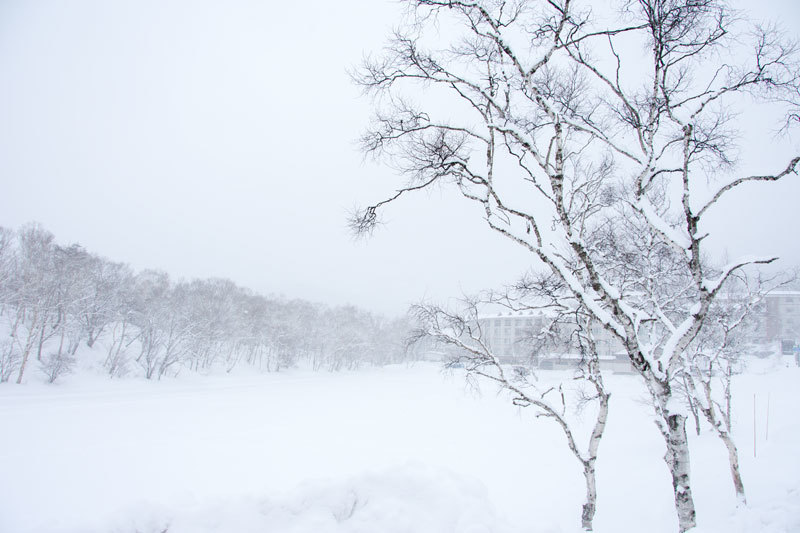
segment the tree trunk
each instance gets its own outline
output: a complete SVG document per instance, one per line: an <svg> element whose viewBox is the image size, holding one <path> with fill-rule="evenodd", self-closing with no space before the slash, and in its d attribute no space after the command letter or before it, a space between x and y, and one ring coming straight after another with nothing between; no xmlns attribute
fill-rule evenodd
<svg viewBox="0 0 800 533"><path fill-rule="evenodd" d="M694 401L692 395L691 391L690 386L685 375L683 381L689 408L694 420L696 433L699 436L701 433L701 429L699 415L697 406Z"/></svg>
<svg viewBox="0 0 800 533"><path fill-rule="evenodd" d="M32 339L27 342L23 352L22 359L20 366L16 383L21 384L25 370L33 344Z"/></svg>
<svg viewBox="0 0 800 533"><path fill-rule="evenodd" d="M70 342L69 351L71 356L75 356L78 348L79 348L80 344L80 337L79 337L75 339L74 344L71 340Z"/></svg>
<svg viewBox="0 0 800 533"><path fill-rule="evenodd" d="M22 359L16 383L21 384L26 366L35 340L35 333L37 320L39 315L37 309L33 314L30 328L28 332L28 336L23 350Z"/></svg>
<svg viewBox="0 0 800 533"><path fill-rule="evenodd" d="M728 451L730 469L735 492L737 499L740 504L746 505L746 499L744 487L739 466L738 454L738 450L731 434L731 401L730 382L732 374L729 367L726 371L725 378L725 402L726 411L720 413L725 423L717 419L715 404L712 398L710 380L703 381L703 390L709 407L702 410L708 421L716 431L719 437L725 445Z"/></svg>
<svg viewBox="0 0 800 533"><path fill-rule="evenodd" d="M596 509L596 483L595 464L601 439L603 435L607 421L610 395L605 392L599 368L599 363L595 358L590 364L590 371L594 373L593 382L599 395L599 412L590 439L588 451L588 460L584 462L584 475L586 483L586 499L582 511L582 526L584 530L589 531L593 530L593 520Z"/></svg>
<svg viewBox="0 0 800 533"><path fill-rule="evenodd" d="M62 326L61 331L60 340L59 342L58 355L59 359L62 356L63 352L63 348L65 337L65 327Z"/></svg>
<svg viewBox="0 0 800 533"><path fill-rule="evenodd" d="M42 324L41 328L38 342L37 355L37 361L42 361L42 353L43 347L45 340L45 332L47 321L47 319L45 319Z"/></svg>
<svg viewBox="0 0 800 533"><path fill-rule="evenodd" d="M586 531L592 531L593 527L593 520L596 510L596 481L595 470L593 460L584 464L584 474L586 485L586 500L582 507L582 528Z"/></svg>
<svg viewBox="0 0 800 533"><path fill-rule="evenodd" d="M682 533L696 526L696 514L690 484L690 472L689 451L685 425L686 417L679 414L665 413L667 435L667 451L665 455L665 460L670 470L673 485L675 504L679 522L679 532Z"/></svg>
<svg viewBox="0 0 800 533"><path fill-rule="evenodd" d="M722 441L724 442L729 454L729 463L734 487L738 501L742 504L746 505L746 499L744 487L739 466L738 455L738 451L736 446L728 432L720 431L719 435Z"/></svg>

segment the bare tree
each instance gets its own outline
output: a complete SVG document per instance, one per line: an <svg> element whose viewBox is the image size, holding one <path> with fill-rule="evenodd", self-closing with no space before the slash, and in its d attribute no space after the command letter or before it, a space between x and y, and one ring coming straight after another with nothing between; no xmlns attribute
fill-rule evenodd
<svg viewBox="0 0 800 533"><path fill-rule="evenodd" d="M95 347L100 339L108 340L103 366L111 377L120 377L129 371L130 351L148 379L177 373L183 368L206 372L221 364L228 372L244 362L268 371L279 371L307 358L315 369L353 369L363 364L385 364L399 360L406 326L400 321L392 322L354 307L331 309L304 300L262 296L224 279L207 279L176 283L164 272L144 271L135 276L128 265L111 262L88 252L79 245L60 246L51 234L34 223L15 232L0 227L0 328L9 335L0 341L0 384L14 377L21 384L33 355L50 383L77 364L79 346Z"/></svg>
<svg viewBox="0 0 800 533"><path fill-rule="evenodd" d="M48 383L54 383L60 377L71 372L73 370L76 360L74 356L68 352L51 352L44 357L40 363L41 368L45 375Z"/></svg>
<svg viewBox="0 0 800 533"><path fill-rule="evenodd" d="M361 140L364 151L383 158L409 179L395 194L354 214L350 224L357 233L370 233L379 221L380 210L406 194L436 186L451 186L468 200L481 204L488 227L523 247L560 280L585 311L621 343L652 396L658 426L663 436L680 532L694 527L696 513L691 489L685 408L673 400L673 387L687 357L687 348L701 330L714 299L730 276L747 265L774 261L773 257L745 257L713 270L705 262L707 215L722 206L731 191L756 182L774 182L796 172L800 156L775 165L771 172L741 177L735 171L735 109L752 96L785 106L785 128L795 126L800 99L795 47L772 28L745 28L733 18L723 0L640 0L621 3L620 11L603 16L573 0L554 0L538 3L521 0L408 0L408 24L395 32L383 54L368 59L354 77L366 92L377 95L375 119ZM646 51L646 63L636 56Z"/></svg>
<svg viewBox="0 0 800 533"><path fill-rule="evenodd" d="M15 307L16 301L15 274L17 270L17 256L15 252L15 235L13 231L6 228L0 227L0 318L3 322L8 324L9 336L0 341L0 383L8 382L13 374L18 368L20 360L14 341L14 333L17 327L19 316Z"/></svg>
<svg viewBox="0 0 800 533"><path fill-rule="evenodd" d="M11 336L19 351L19 369L16 383L21 384L30 355L38 342L40 350L48 333L48 327L56 309L56 286L53 282L54 236L37 225L27 225L18 232L18 260L16 264L13 301L16 308L17 315L11 330Z"/></svg>
<svg viewBox="0 0 800 533"><path fill-rule="evenodd" d="M13 299L13 277L15 269L15 255L14 251L15 239L14 232L8 228L0 227L0 316L4 316Z"/></svg>
<svg viewBox="0 0 800 533"><path fill-rule="evenodd" d="M112 262L96 256L89 256L84 268L84 275L88 280L88 289L80 310L77 314L85 332L87 346L92 347L97 340L111 323L115 317L116 300L121 286L130 275L129 268L122 264Z"/></svg>
<svg viewBox="0 0 800 533"><path fill-rule="evenodd" d="M162 351L167 333L163 327L164 317L171 312L167 305L171 284L167 273L152 271L144 271L137 275L135 286L136 297L133 322L138 330L137 340L139 344L140 350L135 362L140 365L144 371L146 379L153 379L160 367Z"/></svg>
<svg viewBox="0 0 800 533"><path fill-rule="evenodd" d="M114 269L116 278L112 285L112 294L109 298L109 308L105 310L110 321L110 340L108 347L107 356L103 364L110 377L121 377L128 372L129 358L126 349L137 339L136 330L132 323L135 316L135 295L134 276L130 268L126 265L117 264Z"/></svg>
<svg viewBox="0 0 800 533"><path fill-rule="evenodd" d="M702 329L689 348L689 364L685 369L682 377L688 401L693 404L694 410L701 414L726 447L733 486L737 498L741 504L746 504L745 488L739 465L738 449L733 438L732 392L733 376L741 371L745 364L744 357L748 350L752 348L752 340L758 337L757 331L760 326L755 318L762 306L765 295L792 281L784 275L765 277L760 274L755 276L739 274L732 278L721 297L712 306Z"/></svg>
<svg viewBox="0 0 800 533"><path fill-rule="evenodd" d="M430 338L447 347L453 347L448 360L449 365L464 366L469 377L478 377L489 381L512 394L515 406L535 408L537 415L554 420L565 435L568 448L581 465L586 488L585 498L581 514L582 528L591 532L596 508L597 493L595 468L599 447L607 420L610 394L605 390L596 345L591 327L592 317L577 308L568 313L574 321L569 339L562 339L564 344L571 344L579 350L582 357L575 369L577 373L574 379L588 382L593 390L589 395L581 391L572 404L563 384L542 386L528 367L504 365L487 339L478 312L478 302L466 299L464 312L452 312L435 305L413 305L411 312L419 327L411 340ZM597 402L597 411L587 443L583 448L579 445L573 421L569 417L567 409L582 409L590 402Z"/></svg>

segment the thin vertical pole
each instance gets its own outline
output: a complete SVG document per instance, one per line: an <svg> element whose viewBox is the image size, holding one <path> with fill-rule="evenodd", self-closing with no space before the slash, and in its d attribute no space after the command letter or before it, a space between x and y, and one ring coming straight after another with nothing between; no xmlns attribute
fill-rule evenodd
<svg viewBox="0 0 800 533"><path fill-rule="evenodd" d="M753 397L753 445L754 459L757 455L757 451L756 432L757 427L756 410L756 395L754 392Z"/></svg>
<svg viewBox="0 0 800 533"><path fill-rule="evenodd" d="M766 441L768 441L769 431L769 426L770 404L770 394L768 391L766 418L765 440Z"/></svg>

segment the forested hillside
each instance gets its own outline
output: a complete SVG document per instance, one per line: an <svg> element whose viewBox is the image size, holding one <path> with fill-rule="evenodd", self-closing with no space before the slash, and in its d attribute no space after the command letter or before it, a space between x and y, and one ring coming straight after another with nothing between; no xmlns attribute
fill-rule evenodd
<svg viewBox="0 0 800 533"><path fill-rule="evenodd" d="M135 273L130 266L97 256L77 244L60 245L51 233L33 223L16 231L0 227L0 382L23 382L34 368L43 371L45 379L52 382L74 368L85 346L105 355L95 367L111 377L138 375L153 379L188 371L198 372L229 371L239 365L249 365L263 371L277 371L303 362L316 370L352 369L362 365L381 365L404 358L405 319L388 319L352 306L331 307L303 300L261 295L225 279L174 280L166 273L150 269Z"/></svg>

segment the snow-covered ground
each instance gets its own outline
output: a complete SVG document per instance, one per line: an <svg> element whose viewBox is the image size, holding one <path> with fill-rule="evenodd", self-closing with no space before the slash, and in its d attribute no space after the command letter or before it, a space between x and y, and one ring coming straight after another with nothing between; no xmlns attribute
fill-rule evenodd
<svg viewBox="0 0 800 533"><path fill-rule="evenodd" d="M159 382L136 380L109 381L78 374L58 384L0 385L0 532L117 532L121 533L358 532L578 532L584 480L555 425L510 405L507 397L486 386L479 394L466 386L462 374L443 374L437 365L421 364L338 374L292 371L278 374L213 377L188 376ZM692 466L700 532L800 532L800 371L787 361L760 361L735 382L736 428L749 507L736 509L723 445L709 432L692 439ZM636 376L607 376L612 393L610 420L597 467L599 497L595 531L611 533L676 531L669 476L662 460L663 446ZM754 457L754 398L757 449Z"/></svg>

